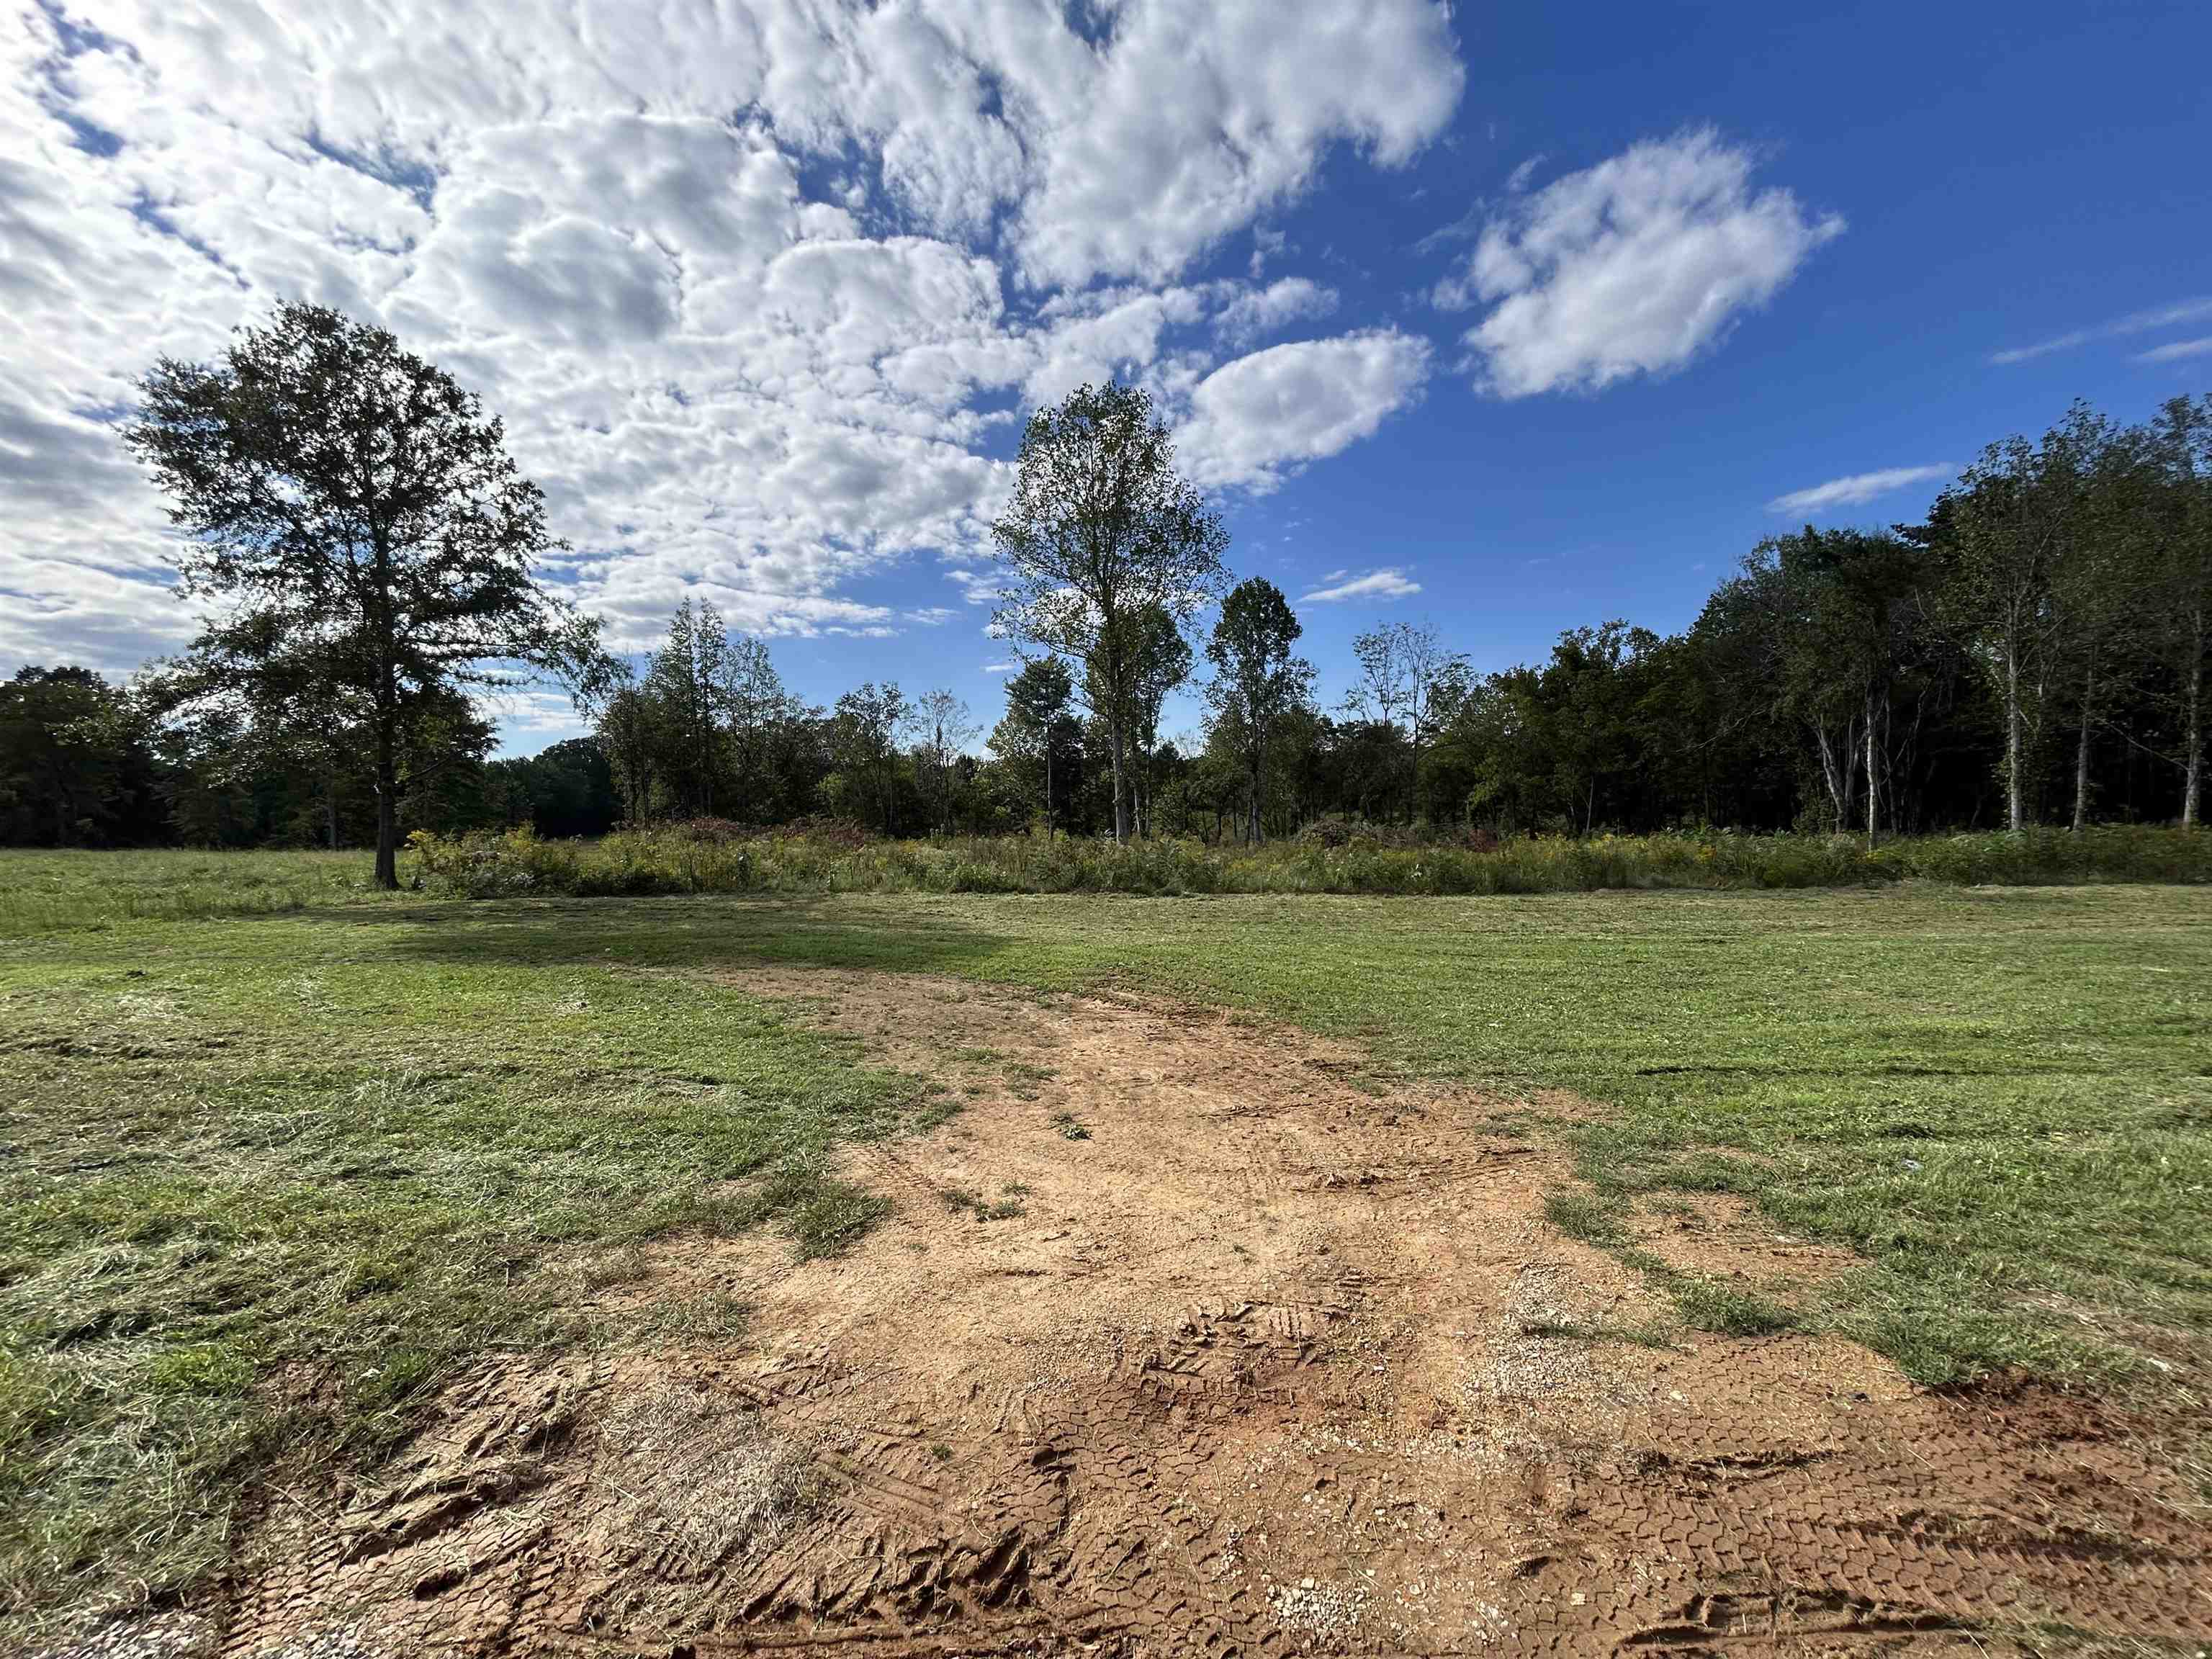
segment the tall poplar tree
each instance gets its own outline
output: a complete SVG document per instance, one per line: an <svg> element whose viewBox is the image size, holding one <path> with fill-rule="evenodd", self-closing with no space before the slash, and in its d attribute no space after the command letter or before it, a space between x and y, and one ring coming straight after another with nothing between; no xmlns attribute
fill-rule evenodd
<svg viewBox="0 0 2212 1659"><path fill-rule="evenodd" d="M1142 389L1110 383L1079 387L1058 405L1037 410L1024 433L1013 492L992 534L1008 579L995 621L1009 638L1082 664L1095 710L1107 729L1113 778L1115 834L1119 841L1130 836L1129 756L1134 717L1141 712L1143 615L1156 609L1180 627L1221 589L1227 533L1198 489L1176 473L1170 436Z"/></svg>

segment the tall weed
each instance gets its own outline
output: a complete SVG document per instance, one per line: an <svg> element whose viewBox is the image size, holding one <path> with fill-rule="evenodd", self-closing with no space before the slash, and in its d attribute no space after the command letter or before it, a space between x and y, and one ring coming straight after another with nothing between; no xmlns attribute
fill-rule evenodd
<svg viewBox="0 0 2212 1659"><path fill-rule="evenodd" d="M1695 834L1521 839L1486 846L1354 834L1332 845L1310 838L1250 848L1176 839L1132 842L1017 837L859 842L850 835L762 833L739 838L702 836L678 825L623 831L594 842L540 840L526 830L447 839L419 834L412 842L427 885L466 896L872 892L1009 893L1484 895L1667 888L1721 890L1839 887L1918 879L1961 884L2057 884L2101 882L2201 883L2212 878L2212 835L2165 827L2130 826L1915 837L1873 848L1848 836Z"/></svg>

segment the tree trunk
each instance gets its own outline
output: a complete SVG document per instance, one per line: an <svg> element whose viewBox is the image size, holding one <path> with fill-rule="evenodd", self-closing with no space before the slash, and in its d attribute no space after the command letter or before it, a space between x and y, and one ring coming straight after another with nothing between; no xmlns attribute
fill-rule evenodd
<svg viewBox="0 0 2212 1659"><path fill-rule="evenodd" d="M1054 838L1054 808L1052 748L1048 726L1044 752L1044 811L1048 845Z"/></svg>
<svg viewBox="0 0 2212 1659"><path fill-rule="evenodd" d="M2086 828L2088 800L2090 750L2093 715L2094 672L2092 668L2085 676L2077 741L2072 830L2077 833Z"/></svg>
<svg viewBox="0 0 2212 1659"><path fill-rule="evenodd" d="M397 833L396 799L396 759L393 728L397 712L380 706L377 713L376 755L377 834L374 881L379 888L392 891L398 887L396 871Z"/></svg>
<svg viewBox="0 0 2212 1659"><path fill-rule="evenodd" d="M379 663L374 702L377 832L374 883L380 890L397 890L396 739L399 710L396 662L396 629L392 605L390 546L383 526L371 526L375 567L374 620L378 631Z"/></svg>
<svg viewBox="0 0 2212 1659"><path fill-rule="evenodd" d="M1129 811L1126 787L1123 738L1117 720L1109 720L1109 744L1112 780L1114 835L1117 845L1127 843L1130 833Z"/></svg>
<svg viewBox="0 0 2212 1659"><path fill-rule="evenodd" d="M338 849L338 821L337 802L337 783L335 772L326 772L325 799L328 848L334 853Z"/></svg>
<svg viewBox="0 0 2212 1659"><path fill-rule="evenodd" d="M2203 613L2201 608L2196 612L2194 635L2197 643L2189 674L2185 706L2185 758L2182 822L2185 827L2194 827L2200 820L2203 754L2203 737L2202 720L2204 644Z"/></svg>
<svg viewBox="0 0 2212 1659"><path fill-rule="evenodd" d="M2017 833L2024 825L2021 774L2021 714L2020 707L2019 672L2016 640L2008 636L2006 646L2005 711L2006 727L2006 757L2005 763L2008 829Z"/></svg>
<svg viewBox="0 0 2212 1659"><path fill-rule="evenodd" d="M1256 757L1251 769L1247 833L1247 845L1257 846L1261 840L1261 763Z"/></svg>
<svg viewBox="0 0 2212 1659"><path fill-rule="evenodd" d="M1868 698L1865 720L1864 755L1866 799L1865 826L1869 851L1875 846L1878 831L1878 756L1875 700L1870 692Z"/></svg>
<svg viewBox="0 0 2212 1659"><path fill-rule="evenodd" d="M1824 783L1831 797L1832 823L1838 833L1845 831L1851 817L1848 774L1850 765L1848 741L1840 756L1824 723L1814 727Z"/></svg>

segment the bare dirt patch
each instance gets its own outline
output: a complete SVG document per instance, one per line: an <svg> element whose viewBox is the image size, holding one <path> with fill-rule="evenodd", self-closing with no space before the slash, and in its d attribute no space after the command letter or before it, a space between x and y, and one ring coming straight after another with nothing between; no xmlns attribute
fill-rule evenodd
<svg viewBox="0 0 2212 1659"><path fill-rule="evenodd" d="M1790 1291L1817 1285L1847 1272L1860 1261L1850 1251L1788 1233L1761 1215L1753 1204L1735 1194L1672 1194L1656 1204L1649 1203L1635 1218L1631 1230L1637 1243L1677 1271L1710 1279L1735 1280L1760 1291Z"/></svg>
<svg viewBox="0 0 2212 1659"><path fill-rule="evenodd" d="M1632 1339L1667 1316L1636 1275L1544 1223L1543 1192L1567 1175L1559 1154L1500 1131L1493 1102L1443 1091L1371 1091L1351 1050L1217 1012L1005 994L929 978L763 969L741 981L963 1091L966 1109L927 1135L859 1149L847 1174L895 1198L895 1214L848 1255L796 1266L773 1239L669 1242L607 1301L736 1297L753 1310L742 1340L507 1364L462 1388L374 1486L270 1511L236 1591L227 1652L260 1655L476 1653L1255 1654L1979 1648L2052 1626L2117 1643L2185 1642L2212 1632L2202 1497L2105 1407L2037 1388L1931 1395L1856 1346L1818 1337ZM1778 1268L1740 1210L1714 1204L1686 1267L1811 1279L1831 1265L1789 1246Z"/></svg>

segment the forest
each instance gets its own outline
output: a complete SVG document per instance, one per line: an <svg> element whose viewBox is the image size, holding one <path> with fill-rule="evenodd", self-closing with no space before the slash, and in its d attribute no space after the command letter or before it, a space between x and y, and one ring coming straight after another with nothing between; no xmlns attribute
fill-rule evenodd
<svg viewBox="0 0 2212 1659"><path fill-rule="evenodd" d="M313 620L266 611L208 630L192 652L118 684L82 666L24 666L0 689L0 842L26 846L331 846L528 825L545 837L594 836L620 825L702 818L753 828L832 819L883 837L1030 834L1261 841L1349 823L1466 838L1705 828L1885 835L2202 818L2208 597L2212 597L2212 397L2173 399L2132 426L2079 403L2041 437L1994 441L1918 521L1881 528L1803 527L1753 547L1679 634L1606 618L1565 631L1541 660L1480 672L1435 621L1383 623L1358 636L1354 683L1325 700L1286 597L1260 577L1231 586L1218 516L1175 475L1169 441L1139 390L1085 387L1031 422L1014 498L995 532L1005 584L998 623L1021 656L1000 707L977 711L951 692L867 682L820 706L791 694L764 639L731 631L711 603L685 600L641 666L597 647L596 627L515 577L499 603L533 619L527 640L471 639L453 661L516 658L558 665L591 732L523 758L495 758L495 730L477 680L428 654L410 682L387 661L382 684L345 677L339 645L314 649ZM1081 467L1121 444L1158 493L1120 565L1086 574L1053 550L1080 514ZM396 351L333 314L295 308L262 343L271 351ZM182 399L165 428L156 404L137 441L160 472L204 371L172 364L149 388ZM1166 730L1170 698L1189 687L1204 710L1193 730ZM527 494L517 534L542 537Z"/></svg>

